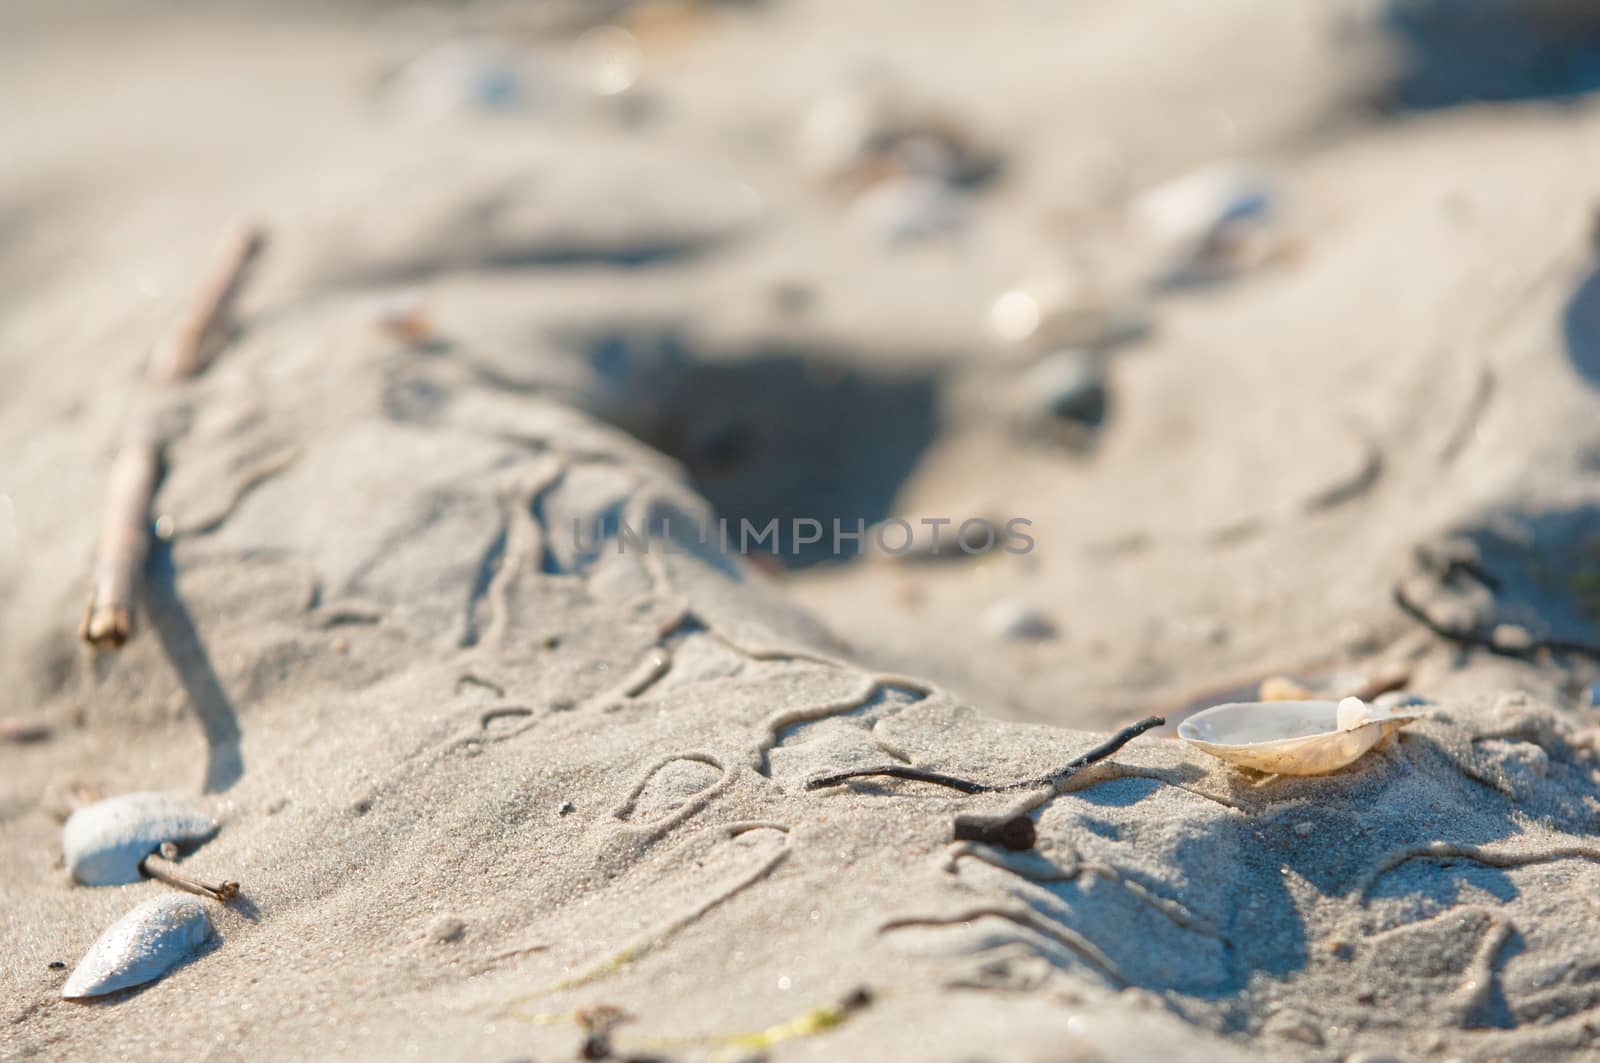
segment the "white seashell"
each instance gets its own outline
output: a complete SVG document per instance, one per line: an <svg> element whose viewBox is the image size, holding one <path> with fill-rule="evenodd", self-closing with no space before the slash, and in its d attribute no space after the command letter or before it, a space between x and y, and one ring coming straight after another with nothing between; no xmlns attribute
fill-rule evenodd
<svg viewBox="0 0 1600 1063"><path fill-rule="evenodd" d="M1203 710L1179 724L1178 736L1206 752L1234 764L1264 772L1289 775L1311 775L1329 773L1352 763L1417 716L1414 712L1373 707L1352 696L1336 704L1331 701L1283 701L1230 703Z"/></svg>
<svg viewBox="0 0 1600 1063"><path fill-rule="evenodd" d="M62 844L68 870L75 881L92 886L132 883L141 880L140 862L168 840L185 847L209 840L220 829L215 821L183 800L159 793L134 793L104 800L74 811L63 828Z"/></svg>
<svg viewBox="0 0 1600 1063"><path fill-rule="evenodd" d="M1215 166L1189 173L1142 193L1131 207L1135 222L1156 255L1159 276L1166 281L1179 281L1194 272L1225 267L1229 234L1239 237L1251 230L1265 231L1272 225L1280 197L1274 181L1266 175L1237 166Z"/></svg>
<svg viewBox="0 0 1600 1063"><path fill-rule="evenodd" d="M154 981L175 967L196 957L215 932L202 900L183 894L165 894L139 905L105 931L76 967L62 989L62 998L73 999L93 997Z"/></svg>
<svg viewBox="0 0 1600 1063"><path fill-rule="evenodd" d="M1211 237L1220 227L1243 220L1261 218L1271 213L1275 203L1276 191L1273 181L1264 175L1241 167L1215 166L1191 172L1146 191L1135 200L1134 211L1139 223L1157 235L1176 244L1194 244Z"/></svg>
<svg viewBox="0 0 1600 1063"><path fill-rule="evenodd" d="M1008 599L996 602L982 612L980 622L985 633L995 638L1013 641L1040 641L1053 639L1058 635L1058 629L1052 618L1044 611L1022 602Z"/></svg>

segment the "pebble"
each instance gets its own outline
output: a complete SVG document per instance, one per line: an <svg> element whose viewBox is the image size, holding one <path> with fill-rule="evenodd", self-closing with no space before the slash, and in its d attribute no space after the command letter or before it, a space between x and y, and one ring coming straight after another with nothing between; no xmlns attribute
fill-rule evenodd
<svg viewBox="0 0 1600 1063"><path fill-rule="evenodd" d="M1038 294L1021 288L1007 290L996 297L991 305L988 316L989 326L995 336L1008 343L1020 343L1031 337L1038 329L1043 316L1043 311Z"/></svg>
<svg viewBox="0 0 1600 1063"><path fill-rule="evenodd" d="M818 178L848 187L884 174L925 176L949 187L976 185L992 174L1001 164L997 152L960 119L907 95L903 88L874 77L823 95L810 107L800 126L798 147L801 164Z"/></svg>
<svg viewBox="0 0 1600 1063"><path fill-rule="evenodd" d="M442 944L458 942L465 936L466 926L464 921L458 917L447 915L440 915L431 920L426 929L427 938L432 942Z"/></svg>
<svg viewBox="0 0 1600 1063"><path fill-rule="evenodd" d="M1118 297L1102 283L1060 268L1041 270L1027 283L1005 290L993 299L986 314L989 332L1007 348L1035 352L1078 347L1104 350L1138 340L1150 332L1153 324L1148 306L1129 297Z"/></svg>
<svg viewBox="0 0 1600 1063"><path fill-rule="evenodd" d="M1312 699L1313 693L1302 684L1286 676L1273 676L1263 680L1259 686L1259 699L1263 701L1295 701Z"/></svg>
<svg viewBox="0 0 1600 1063"><path fill-rule="evenodd" d="M1491 640L1497 648L1510 652L1524 653L1531 649L1534 641L1532 635L1526 628L1512 624L1498 624L1492 631Z"/></svg>
<svg viewBox="0 0 1600 1063"><path fill-rule="evenodd" d="M1323 1036L1317 1025L1309 1016L1291 1009L1285 1009L1270 1017L1266 1022L1264 1028L1266 1032L1272 1035L1314 1047L1320 1047L1323 1043Z"/></svg>
<svg viewBox="0 0 1600 1063"><path fill-rule="evenodd" d="M103 800L74 811L63 826L62 843L67 869L75 881L88 886L117 885L141 881L140 862L169 841L185 847L205 842L216 834L220 826L209 816L184 800L160 793L133 793Z"/></svg>
<svg viewBox="0 0 1600 1063"><path fill-rule="evenodd" d="M190 895L173 893L159 896L134 908L104 932L72 972L62 990L62 998L75 999L94 997L154 981L174 968L195 958L215 933L204 902Z"/></svg>
<svg viewBox="0 0 1600 1063"><path fill-rule="evenodd" d="M1206 167L1186 173L1147 190L1138 197L1134 209L1142 223L1169 236L1186 240L1200 239L1231 220L1261 216L1271 210L1275 198L1271 183L1262 175L1243 167L1222 165Z"/></svg>
<svg viewBox="0 0 1600 1063"><path fill-rule="evenodd" d="M1024 603L1011 600L1003 600L995 603L985 610L981 618L981 624L985 633L993 637L1013 641L1041 641L1055 638L1059 630L1052 619L1043 611Z"/></svg>
<svg viewBox="0 0 1600 1063"><path fill-rule="evenodd" d="M1398 1057L1389 1054L1366 1051L1358 1051L1345 1057L1345 1063L1403 1063Z"/></svg>
<svg viewBox="0 0 1600 1063"><path fill-rule="evenodd" d="M1017 397L1021 412L1025 417L1071 422L1091 427L1103 423L1107 408L1107 393L1101 357L1088 350L1068 349L1055 352L1042 358L1023 375L1018 388Z"/></svg>
<svg viewBox="0 0 1600 1063"><path fill-rule="evenodd" d="M1137 225L1154 244L1160 257L1159 274L1168 282L1180 282L1196 274L1228 269L1238 264L1228 260L1246 235L1270 226L1279 198L1273 182L1265 175L1244 167L1223 165L1193 171L1151 189L1137 198L1132 211Z"/></svg>

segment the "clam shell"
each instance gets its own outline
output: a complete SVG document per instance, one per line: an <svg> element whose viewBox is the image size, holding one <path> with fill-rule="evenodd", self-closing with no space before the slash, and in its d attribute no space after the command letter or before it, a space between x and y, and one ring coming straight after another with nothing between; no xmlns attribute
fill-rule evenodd
<svg viewBox="0 0 1600 1063"><path fill-rule="evenodd" d="M1288 775L1313 775L1331 772L1353 763L1388 736L1416 717L1410 712L1376 709L1350 697L1339 703L1329 701L1285 701L1228 703L1204 710L1179 724L1179 737L1207 753L1234 764L1264 772Z"/></svg>
<svg viewBox="0 0 1600 1063"><path fill-rule="evenodd" d="M78 964L62 989L62 998L75 999L94 997L154 981L175 967L195 958L215 933L204 903L198 898L182 894L165 894L139 905L107 929Z"/></svg>
<svg viewBox="0 0 1600 1063"><path fill-rule="evenodd" d="M142 879L138 864L167 841L188 847L211 839L220 827L206 814L181 799L158 793L134 793L104 800L74 811L63 827L62 842L66 865L74 881L93 886L133 883Z"/></svg>

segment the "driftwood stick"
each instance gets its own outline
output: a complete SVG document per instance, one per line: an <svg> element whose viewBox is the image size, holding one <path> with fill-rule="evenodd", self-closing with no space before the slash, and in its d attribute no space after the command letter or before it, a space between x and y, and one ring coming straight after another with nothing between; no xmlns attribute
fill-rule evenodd
<svg viewBox="0 0 1600 1063"><path fill-rule="evenodd" d="M80 636L94 648L119 648L132 633L135 576L143 569L148 542L148 507L159 475L160 449L152 432L142 432L125 443L112 468L105 514L95 560L92 586Z"/></svg>
<svg viewBox="0 0 1600 1063"><path fill-rule="evenodd" d="M232 304L240 289L249 267L264 246L264 232L255 226L245 226L230 235L223 246L222 253L190 307L155 352L150 369L151 379L156 382L173 382L193 377L203 371L222 345Z"/></svg>
<svg viewBox="0 0 1600 1063"><path fill-rule="evenodd" d="M162 848L163 855L151 854L141 862L140 869L145 875L179 889L205 896L225 903L237 897L240 889L238 882L224 880L219 883L213 883L188 874L172 859L176 854L176 847L167 842Z"/></svg>
<svg viewBox="0 0 1600 1063"><path fill-rule="evenodd" d="M152 394L137 414L115 460L112 471L88 604L80 630L81 638L97 649L115 649L124 644L133 632L136 584L145 562L149 538L149 509L161 471L164 446L159 406ZM229 237L220 258L191 307L156 350L146 374L148 390L155 392L202 372L221 345L229 311L247 269L265 242L261 230L248 226Z"/></svg>

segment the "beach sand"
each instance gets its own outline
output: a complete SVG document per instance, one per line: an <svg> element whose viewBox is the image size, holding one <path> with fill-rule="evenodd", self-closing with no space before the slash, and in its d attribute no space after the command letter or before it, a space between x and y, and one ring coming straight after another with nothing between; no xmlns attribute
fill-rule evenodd
<svg viewBox="0 0 1600 1063"><path fill-rule="evenodd" d="M1491 103L1458 103L1460 72L1415 39L1384 34L1375 5L1072 3L991 12L936 2L789 3L308 8L18 5L0 17L0 623L0 713L20 740L0 742L0 1053L7 1058L546 1058L1063 1060L1573 1060L1600 1052L1600 720L1595 717L1600 564L1600 302L1591 243L1600 109L1497 67ZM73 886L61 864L61 819L88 799L150 789L190 796L222 826L183 866L243 885L208 952L150 985L83 1004L59 998L70 971L108 925L167 885ZM238 333L206 374L166 389L171 437L133 639L94 654L77 637L112 459L140 402L145 359L241 218L271 233L238 305ZM913 765L997 787L1050 774L1135 719L1245 698L1276 675L1328 694L1397 686L1423 717L1358 763L1324 778L1269 778L1233 769L1158 729L1057 786L975 794L884 777L810 789L807 781L858 768ZM1033 550L940 560L729 557L688 536L620 550L616 522L686 529L714 518L1027 519ZM823 176L803 134L821 100L887 74L1001 162L993 176L940 183L863 168ZM1271 175L1273 211L1204 283L1152 284L1173 253L1134 224L1142 191L1216 163ZM1103 423L1041 426L1035 367L1059 348L1080 351L1110 403ZM1075 278L1069 338L997 339L993 303L1043 275ZM956 839L956 819L980 815L1035 834L1027 849ZM1499 652L1439 636L1395 604L1395 589L1438 621L1483 632ZM1508 19L1530 34L1566 9L1546 2Z"/></svg>

